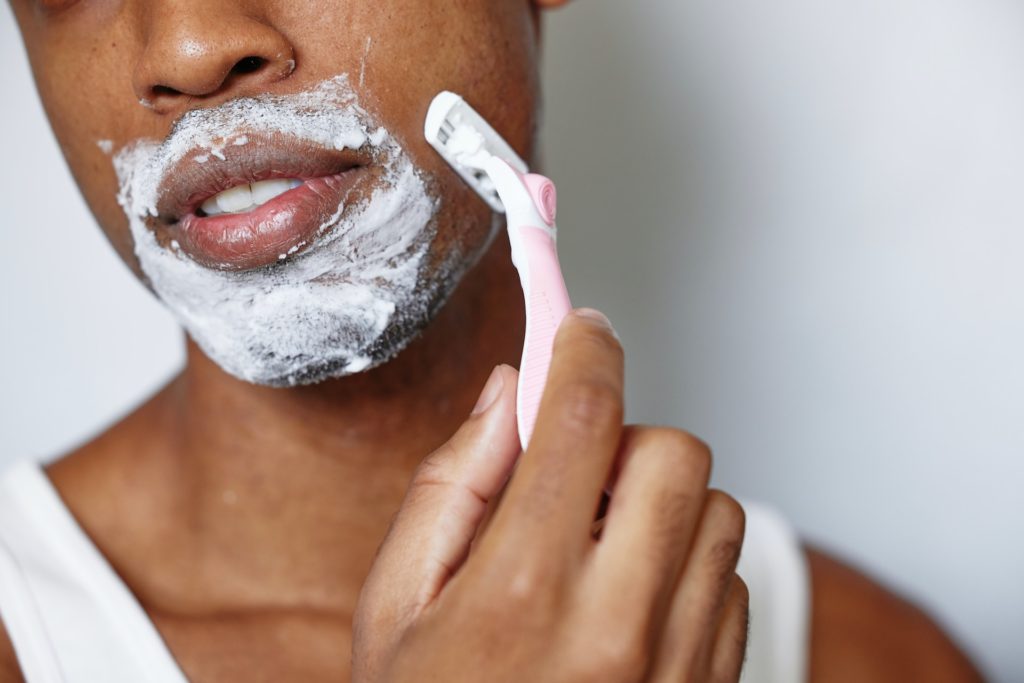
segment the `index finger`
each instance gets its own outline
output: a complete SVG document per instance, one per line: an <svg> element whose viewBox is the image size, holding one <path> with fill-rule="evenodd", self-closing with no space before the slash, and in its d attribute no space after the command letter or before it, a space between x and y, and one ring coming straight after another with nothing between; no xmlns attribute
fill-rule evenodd
<svg viewBox="0 0 1024 683"><path fill-rule="evenodd" d="M501 530L496 537L512 536L516 540L509 543L521 553L527 547L543 552L578 552L593 540L590 531L603 488L617 452L623 428L624 355L619 339L605 316L594 309L578 309L564 319L555 337L551 364L529 448L521 457L492 525Z"/></svg>

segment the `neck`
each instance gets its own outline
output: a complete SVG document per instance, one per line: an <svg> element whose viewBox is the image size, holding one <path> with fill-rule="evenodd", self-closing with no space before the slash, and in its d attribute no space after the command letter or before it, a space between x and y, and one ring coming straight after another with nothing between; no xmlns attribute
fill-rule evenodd
<svg viewBox="0 0 1024 683"><path fill-rule="evenodd" d="M119 569L146 584L137 589L167 609L251 606L255 604L350 611L378 546L419 462L453 433L468 414L491 369L498 363L517 363L524 323L520 307L507 305L521 297L505 239L498 240L469 274L421 337L394 360L368 372L305 387L279 389L255 386L232 378L212 363L189 340L187 365L180 375L136 415L139 425L131 429L125 447L105 450L118 453L117 481L131 491L82 491L87 496L121 495L139 499L129 522L111 510L111 520L95 522L94 536L136 538L144 532L183 559L184 566L147 567L144 548L103 548L110 555L139 554ZM122 525L135 523L151 527L127 532Z"/></svg>

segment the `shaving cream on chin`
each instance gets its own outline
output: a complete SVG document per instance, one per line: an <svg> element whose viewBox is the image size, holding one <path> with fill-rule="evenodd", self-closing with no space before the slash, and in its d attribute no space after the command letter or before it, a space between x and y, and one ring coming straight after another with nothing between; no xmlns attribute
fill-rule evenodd
<svg viewBox="0 0 1024 683"><path fill-rule="evenodd" d="M169 308L202 350L225 371L245 381L274 386L309 384L371 368L392 358L416 336L446 299L475 256L452 253L425 273L426 257L435 236L438 201L429 194L425 180L392 135L362 109L344 74L305 92L286 96L261 96L234 100L216 108L192 111L180 120L164 142L140 140L122 149L113 158L120 185L119 201L128 217L138 259L156 294ZM183 253L174 242L162 247L149 223L156 214L157 187L172 166L199 148L216 157L232 139L236 142L252 132L281 134L307 139L324 146L369 149L383 172L368 195L346 206L343 202L306 249L268 267L242 271L219 270L202 266ZM203 163L210 158L202 153L195 163Z"/></svg>

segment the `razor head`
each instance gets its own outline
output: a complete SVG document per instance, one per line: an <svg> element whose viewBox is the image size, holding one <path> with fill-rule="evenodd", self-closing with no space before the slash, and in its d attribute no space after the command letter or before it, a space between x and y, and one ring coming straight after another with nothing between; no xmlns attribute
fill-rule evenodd
<svg viewBox="0 0 1024 683"><path fill-rule="evenodd" d="M444 91L435 97L428 111L424 132L427 140L471 188L496 212L504 214L504 206L493 183L483 167L491 157L499 157L521 174L528 173L528 166L484 118L455 93Z"/></svg>

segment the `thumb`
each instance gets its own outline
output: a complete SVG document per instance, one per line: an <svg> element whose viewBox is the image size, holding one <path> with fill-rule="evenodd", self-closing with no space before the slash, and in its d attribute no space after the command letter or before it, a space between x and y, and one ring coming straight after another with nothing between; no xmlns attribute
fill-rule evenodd
<svg viewBox="0 0 1024 683"><path fill-rule="evenodd" d="M494 369L471 415L450 440L425 459L416 470L401 507L396 515L380 548L360 598L360 608L371 611L392 628L402 626L396 621L412 619L437 597L465 560L477 530L487 511L488 502L500 492L520 452L515 413L517 371L501 364Z"/></svg>

